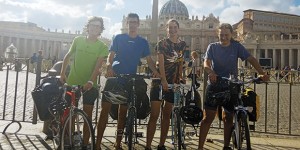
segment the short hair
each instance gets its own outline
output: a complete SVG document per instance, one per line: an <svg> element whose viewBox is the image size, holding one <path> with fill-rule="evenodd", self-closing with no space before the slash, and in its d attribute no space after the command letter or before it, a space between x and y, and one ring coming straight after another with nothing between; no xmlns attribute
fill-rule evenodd
<svg viewBox="0 0 300 150"><path fill-rule="evenodd" d="M99 21L101 25L101 29L103 33L103 30L105 30L104 26L103 19L102 17L93 16L89 16L91 17L88 17L88 20L85 26L85 32L87 32L88 25L92 22L95 21Z"/></svg>
<svg viewBox="0 0 300 150"><path fill-rule="evenodd" d="M229 29L232 34L233 32L233 27L228 23L224 23L220 24L218 29Z"/></svg>
<svg viewBox="0 0 300 150"><path fill-rule="evenodd" d="M169 19L167 22L166 26L167 28L171 21L172 22L173 22L177 24L177 25L179 29L179 22L177 20L173 19Z"/></svg>
<svg viewBox="0 0 300 150"><path fill-rule="evenodd" d="M191 54L192 56L199 57L198 52L194 51L192 51Z"/></svg>
<svg viewBox="0 0 300 150"><path fill-rule="evenodd" d="M127 16L127 18L137 18L139 23L139 20L140 22L138 14L134 13L129 13Z"/></svg>

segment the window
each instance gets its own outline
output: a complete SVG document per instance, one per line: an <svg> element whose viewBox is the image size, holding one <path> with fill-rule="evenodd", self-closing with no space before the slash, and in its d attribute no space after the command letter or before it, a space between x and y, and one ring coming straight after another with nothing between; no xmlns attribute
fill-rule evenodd
<svg viewBox="0 0 300 150"><path fill-rule="evenodd" d="M209 25L209 29L212 29L213 28L213 24L211 22Z"/></svg>

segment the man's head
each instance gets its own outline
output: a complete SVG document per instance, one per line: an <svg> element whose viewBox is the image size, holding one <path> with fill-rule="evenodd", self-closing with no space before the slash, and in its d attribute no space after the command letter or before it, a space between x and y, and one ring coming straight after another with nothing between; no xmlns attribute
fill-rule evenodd
<svg viewBox="0 0 300 150"><path fill-rule="evenodd" d="M127 17L127 21L129 32L136 32L139 26L139 20L140 22L139 17L136 13L129 13Z"/></svg>
<svg viewBox="0 0 300 150"><path fill-rule="evenodd" d="M85 31L89 34L97 34L98 36L102 33L105 28L104 29L104 25L102 17L92 16L90 18L89 16L87 23L85 27Z"/></svg>
<svg viewBox="0 0 300 150"><path fill-rule="evenodd" d="M221 45L226 46L230 45L230 40L231 42L233 31L233 29L231 25L227 23L223 23L219 26L218 31L218 35Z"/></svg>

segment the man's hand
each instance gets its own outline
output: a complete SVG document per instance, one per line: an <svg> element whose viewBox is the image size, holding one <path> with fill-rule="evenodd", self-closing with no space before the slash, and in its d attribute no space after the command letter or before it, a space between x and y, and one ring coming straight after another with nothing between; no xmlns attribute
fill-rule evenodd
<svg viewBox="0 0 300 150"><path fill-rule="evenodd" d="M83 89L85 91L86 91L90 90L93 86L93 82L92 81L88 81L88 82L84 84Z"/></svg>
<svg viewBox="0 0 300 150"><path fill-rule="evenodd" d="M265 80L265 82L270 80L270 75L266 74L262 75L259 75L259 79L260 77L264 82Z"/></svg>
<svg viewBox="0 0 300 150"><path fill-rule="evenodd" d="M208 78L211 83L215 83L217 80L217 75L213 72L212 72L208 74Z"/></svg>
<svg viewBox="0 0 300 150"><path fill-rule="evenodd" d="M114 76L114 72L112 68L112 66L107 66L107 69L105 77L113 77Z"/></svg>

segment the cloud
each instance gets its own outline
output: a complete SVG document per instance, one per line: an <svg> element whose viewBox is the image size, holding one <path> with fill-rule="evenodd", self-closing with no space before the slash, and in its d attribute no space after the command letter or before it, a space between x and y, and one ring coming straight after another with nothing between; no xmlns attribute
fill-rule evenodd
<svg viewBox="0 0 300 150"><path fill-rule="evenodd" d="M113 1L114 2L106 3L105 8L106 11L110 11L111 10L124 8L125 2L124 4L124 0L113 0Z"/></svg>
<svg viewBox="0 0 300 150"><path fill-rule="evenodd" d="M121 30L120 30L122 26L122 24L123 23L119 22L117 23L116 23L111 26L105 30L102 34L102 36L107 38L110 39L114 36L121 33Z"/></svg>

